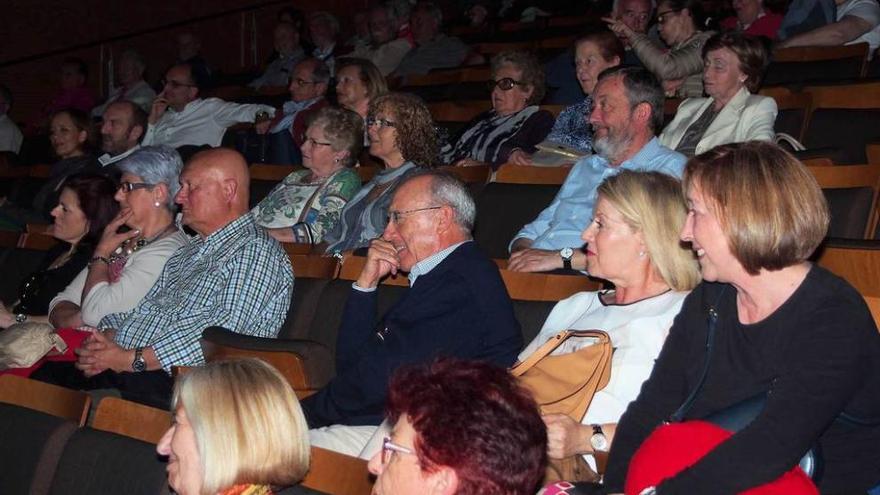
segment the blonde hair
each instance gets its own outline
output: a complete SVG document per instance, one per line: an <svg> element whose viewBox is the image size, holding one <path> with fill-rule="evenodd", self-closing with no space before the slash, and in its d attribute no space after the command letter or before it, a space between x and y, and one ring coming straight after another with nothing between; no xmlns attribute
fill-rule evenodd
<svg viewBox="0 0 880 495"><path fill-rule="evenodd" d="M684 176L685 191L698 189L725 232L732 253L750 275L757 275L761 269L778 270L804 261L810 256L826 235L830 217L826 200L813 175L793 156L774 144L753 141L719 146L691 159L686 166Z"/></svg>
<svg viewBox="0 0 880 495"><path fill-rule="evenodd" d="M622 215L625 221L634 232L641 232L655 273L672 288L677 291L687 291L693 289L700 281L700 274L698 264L693 252L681 243L679 236L686 219L687 211L681 193L681 184L679 180L669 175L657 172L622 170L621 172L604 180L598 188L598 195L613 205Z"/></svg>
<svg viewBox="0 0 880 495"><path fill-rule="evenodd" d="M173 409L182 405L191 424L197 443L203 475L201 494L212 495L237 484L292 485L302 479L309 467L309 444L307 436L308 427L300 405L291 387L277 370L257 358L214 362L192 370L180 377L176 386L172 403Z"/></svg>

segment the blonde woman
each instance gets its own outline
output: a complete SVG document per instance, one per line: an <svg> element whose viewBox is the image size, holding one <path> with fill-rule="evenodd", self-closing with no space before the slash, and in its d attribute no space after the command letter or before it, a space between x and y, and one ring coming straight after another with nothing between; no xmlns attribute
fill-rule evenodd
<svg viewBox="0 0 880 495"><path fill-rule="evenodd" d="M270 495L299 482L308 470L310 457L306 423L299 403L291 387L278 371L257 358L210 363L187 373L178 379L173 398L174 423L160 441L157 450L160 455L167 456L169 484L178 495Z"/></svg>

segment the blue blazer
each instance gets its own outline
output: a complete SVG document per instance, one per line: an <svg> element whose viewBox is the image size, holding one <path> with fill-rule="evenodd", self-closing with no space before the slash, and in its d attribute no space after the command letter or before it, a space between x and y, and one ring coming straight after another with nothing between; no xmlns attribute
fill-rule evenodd
<svg viewBox="0 0 880 495"><path fill-rule="evenodd" d="M419 277L415 283L377 323L377 291L365 292L352 289L345 307L336 347L336 376L320 391L301 402L311 428L335 424L360 425L379 425L382 420L389 379L400 365L429 362L439 356L484 360L507 368L513 364L523 344L520 326L514 315L513 307L496 265L471 241L460 246L430 272Z"/></svg>

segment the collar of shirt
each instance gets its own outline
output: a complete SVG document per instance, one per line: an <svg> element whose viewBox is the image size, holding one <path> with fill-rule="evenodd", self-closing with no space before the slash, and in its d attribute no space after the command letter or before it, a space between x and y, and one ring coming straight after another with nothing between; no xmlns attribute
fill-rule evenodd
<svg viewBox="0 0 880 495"><path fill-rule="evenodd" d="M99 157L98 160L99 164L103 167L112 164L121 160L127 157L137 150L142 146L136 144L134 147L120 154L116 155L110 155L108 152Z"/></svg>
<svg viewBox="0 0 880 495"><path fill-rule="evenodd" d="M617 168L640 168L644 167L644 164L650 161L650 159L657 155L661 146L657 137L653 137L650 141L643 146L636 154L622 162ZM607 166L611 167L610 163L606 161Z"/></svg>
<svg viewBox="0 0 880 495"><path fill-rule="evenodd" d="M332 54L336 44L335 42L329 45L324 49L316 47L313 52L312 55L316 58L323 60L330 56Z"/></svg>
<svg viewBox="0 0 880 495"><path fill-rule="evenodd" d="M248 213L245 214L204 238L198 235L192 238L192 244L198 246L199 251L218 249L230 242L243 236L248 231L256 230L256 225L252 216Z"/></svg>
<svg viewBox="0 0 880 495"><path fill-rule="evenodd" d="M435 268L447 258L453 251L466 242L471 242L469 241L464 241L452 245L416 263L409 272L408 277L410 283L410 287L412 287L420 276L427 274Z"/></svg>

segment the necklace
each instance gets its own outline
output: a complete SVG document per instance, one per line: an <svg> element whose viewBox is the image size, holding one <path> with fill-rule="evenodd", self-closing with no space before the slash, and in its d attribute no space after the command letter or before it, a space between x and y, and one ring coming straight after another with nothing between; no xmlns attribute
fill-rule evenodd
<svg viewBox="0 0 880 495"><path fill-rule="evenodd" d="M172 222L155 236L149 239L142 237L127 240L122 243L110 257L111 262L120 259L124 259L146 246L170 233L174 229L176 228L173 222Z"/></svg>

